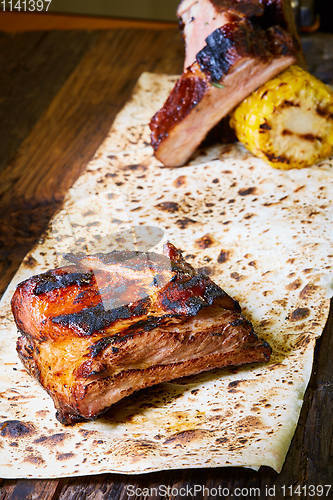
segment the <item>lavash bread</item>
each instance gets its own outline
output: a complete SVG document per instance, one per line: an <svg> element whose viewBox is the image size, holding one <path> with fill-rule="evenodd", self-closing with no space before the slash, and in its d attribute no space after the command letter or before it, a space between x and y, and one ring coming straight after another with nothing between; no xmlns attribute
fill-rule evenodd
<svg viewBox="0 0 333 500"><path fill-rule="evenodd" d="M132 474L174 468L233 466L259 467L265 464L280 472L297 423L305 390L310 377L316 340L322 333L328 314L328 288L332 282L333 226L331 205L333 197L332 159L305 170L276 171L248 153L239 145L209 147L198 152L189 165L176 169L163 168L153 156L149 141L148 121L165 100L176 78L144 73L138 82L131 99L118 116L110 132L83 174L69 192L63 207L51 222L47 233L25 259L1 301L0 352L1 367L0 390L2 397L0 428L0 476L4 478L32 477L45 478L116 472ZM160 385L124 400L101 419L64 428L55 418L52 401L41 387L25 371L18 359L15 348L17 333L10 310L10 300L17 284L25 278L63 264L65 253L83 250L88 252L113 250L119 233L129 235L133 226L152 233L150 250L160 251L166 239L185 250L185 258L193 265L204 270L232 296L240 302L245 315L253 322L256 332L271 344L273 351L270 363L257 366L218 370ZM131 238L125 237L124 247L133 245Z"/></svg>

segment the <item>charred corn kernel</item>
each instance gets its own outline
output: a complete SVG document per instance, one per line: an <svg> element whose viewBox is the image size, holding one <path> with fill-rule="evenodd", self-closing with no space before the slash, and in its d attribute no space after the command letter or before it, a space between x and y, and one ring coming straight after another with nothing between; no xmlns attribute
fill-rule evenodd
<svg viewBox="0 0 333 500"><path fill-rule="evenodd" d="M323 83L299 67L294 65L261 87L241 103L234 111L230 122L236 133L238 139L255 155L265 160L274 167L282 169L299 168L309 166L328 156L333 153L333 92Z"/></svg>

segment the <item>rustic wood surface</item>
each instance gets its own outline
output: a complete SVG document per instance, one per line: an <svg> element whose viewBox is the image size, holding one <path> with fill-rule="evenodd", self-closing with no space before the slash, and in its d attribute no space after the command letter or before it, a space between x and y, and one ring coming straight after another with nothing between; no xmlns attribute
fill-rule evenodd
<svg viewBox="0 0 333 500"><path fill-rule="evenodd" d="M126 18L115 18L98 16L76 15L48 13L39 13L35 14L31 12L27 13L14 11L1 13L0 18L0 31L7 32L22 32L43 30L99 30L120 28L156 29L160 30L173 28L177 28L177 21L172 22L145 20L141 20Z"/></svg>
<svg viewBox="0 0 333 500"><path fill-rule="evenodd" d="M12 35L0 34L0 61L1 65L0 100L0 296L17 269L24 255L40 237L50 218L60 205L66 191L79 175L105 136L116 114L128 99L135 82L142 71L174 73L180 71L183 58L182 42L177 32L127 29L98 32L37 32ZM154 487L163 484L177 487L198 484L208 487L226 486L232 491L235 487L261 488L262 495L254 498L266 498L265 486L276 486L275 498L282 498L281 485L329 484L333 482L333 362L333 313L316 350L313 374L306 395L299 423L283 469L279 475L268 468L263 468L258 472L237 468L173 471L137 476L107 474L98 476L55 480L4 480L1 485L0 499L127 499L126 485L133 484L141 488ZM316 35L314 41L306 40L307 48L312 55L311 68L323 70L323 63L318 61L318 55L330 53L326 44L332 45L332 37ZM153 495L130 498L160 498ZM333 71L326 79L333 82ZM251 498L249 494L238 498Z"/></svg>

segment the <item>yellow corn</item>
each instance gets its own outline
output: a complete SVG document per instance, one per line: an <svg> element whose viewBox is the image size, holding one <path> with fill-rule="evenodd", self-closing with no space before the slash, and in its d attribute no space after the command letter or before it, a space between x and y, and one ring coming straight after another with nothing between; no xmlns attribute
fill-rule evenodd
<svg viewBox="0 0 333 500"><path fill-rule="evenodd" d="M231 117L231 125L234 129L239 140L255 155L265 160L274 167L282 169L299 168L309 166L328 156L333 153L333 92L323 83L299 67L294 65L261 87L241 103L234 111Z"/></svg>

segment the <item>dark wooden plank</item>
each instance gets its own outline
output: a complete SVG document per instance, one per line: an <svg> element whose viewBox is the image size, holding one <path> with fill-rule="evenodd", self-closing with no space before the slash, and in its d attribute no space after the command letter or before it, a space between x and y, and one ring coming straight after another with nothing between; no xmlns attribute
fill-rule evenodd
<svg viewBox="0 0 333 500"><path fill-rule="evenodd" d="M45 229L50 218L61 202L66 191L77 177L104 138L116 114L126 101L138 76L144 71L174 72L180 70L183 50L178 32L124 31L88 34L82 60L70 53L61 53L65 68L74 68L61 89L50 104L52 85L48 83L48 73L39 78L40 100L49 104L46 110L40 105L39 112L44 111L38 122L24 140L14 158L0 174L0 293L4 290L24 256ZM5 481L0 498L16 498L18 490L24 484L30 484L32 498L39 498L40 491L49 491L51 496L55 494L59 481L45 481L23 482ZM18 143L26 135L26 131L34 122L38 113L31 117L30 112L34 99L38 100L38 95L32 93L30 106L26 108L17 124L20 128ZM31 45L36 47L36 40L51 46L47 39L50 35L55 55L63 46L61 32L56 40L51 32L42 41L39 35L33 35ZM82 33L71 33L74 45L76 36L79 46L82 41ZM28 38L20 35L17 45L21 47ZM8 107L4 110L5 116L10 117L12 108ZM165 57L164 49L167 45L170 49L169 56ZM15 58L15 51L9 55ZM29 58L29 65L33 64ZM6 68L6 59L3 63Z"/></svg>
<svg viewBox="0 0 333 500"><path fill-rule="evenodd" d="M37 31L66 30L97 30L130 28L131 29L149 29L162 30L175 29L177 26L177 21L156 21L139 19L107 17L84 15L45 13L26 13L22 12L2 12L0 18L0 31L13 33Z"/></svg>
<svg viewBox="0 0 333 500"><path fill-rule="evenodd" d="M314 74L323 81L328 84L333 85L333 34L315 33L313 34L302 37L302 44L307 57L308 67L309 71Z"/></svg>
<svg viewBox="0 0 333 500"><path fill-rule="evenodd" d="M61 203L65 193L78 176L104 138L116 114L127 100L138 77L144 71L152 71L173 73L181 70L183 51L181 40L177 31L166 32L133 30L120 30L89 35L94 38L92 43L87 43L84 55L80 61L76 59L73 71L21 145L14 158L0 174L0 294L4 290L24 256L45 229L50 218ZM43 498L38 496L45 486L53 496L57 490L58 481L27 481L31 488L31 498ZM2 489L4 498L16 498L16 482L5 481ZM40 93L47 91L48 74L39 80ZM54 34L49 34L53 40L53 49L56 54L62 37L54 40ZM26 121L31 124L35 120L22 116L23 129ZM68 68L74 56L68 54ZM50 93L46 93L41 99L50 99ZM73 37L77 36L79 44L81 34L72 33ZM11 114L8 107L4 112ZM31 99L38 99L36 94ZM18 482L19 487L24 483Z"/></svg>
<svg viewBox="0 0 333 500"><path fill-rule="evenodd" d="M166 31L118 30L98 34L96 41L89 49L21 145L14 159L4 168L0 174L0 294L10 280L22 259L46 227L48 221L61 202L65 193L80 173L106 135L116 114L127 100L138 77L144 70L166 72L180 71L183 48L177 31ZM43 81L39 81L42 93ZM55 41L53 51L57 50ZM163 49L168 46L167 54Z"/></svg>
<svg viewBox="0 0 333 500"><path fill-rule="evenodd" d="M0 65L2 69L0 84L0 132L1 136L0 151L0 172L8 163L16 152L21 142L28 134L37 120L75 67L87 48L93 41L96 35L86 32L80 32L48 33L39 32L26 34L12 35L0 34Z"/></svg>
<svg viewBox="0 0 333 500"><path fill-rule="evenodd" d="M7 480L3 486L0 491L0 500L35 500L39 499L44 500L51 500L54 496L58 485L58 481L46 480L42 481L36 480Z"/></svg>

